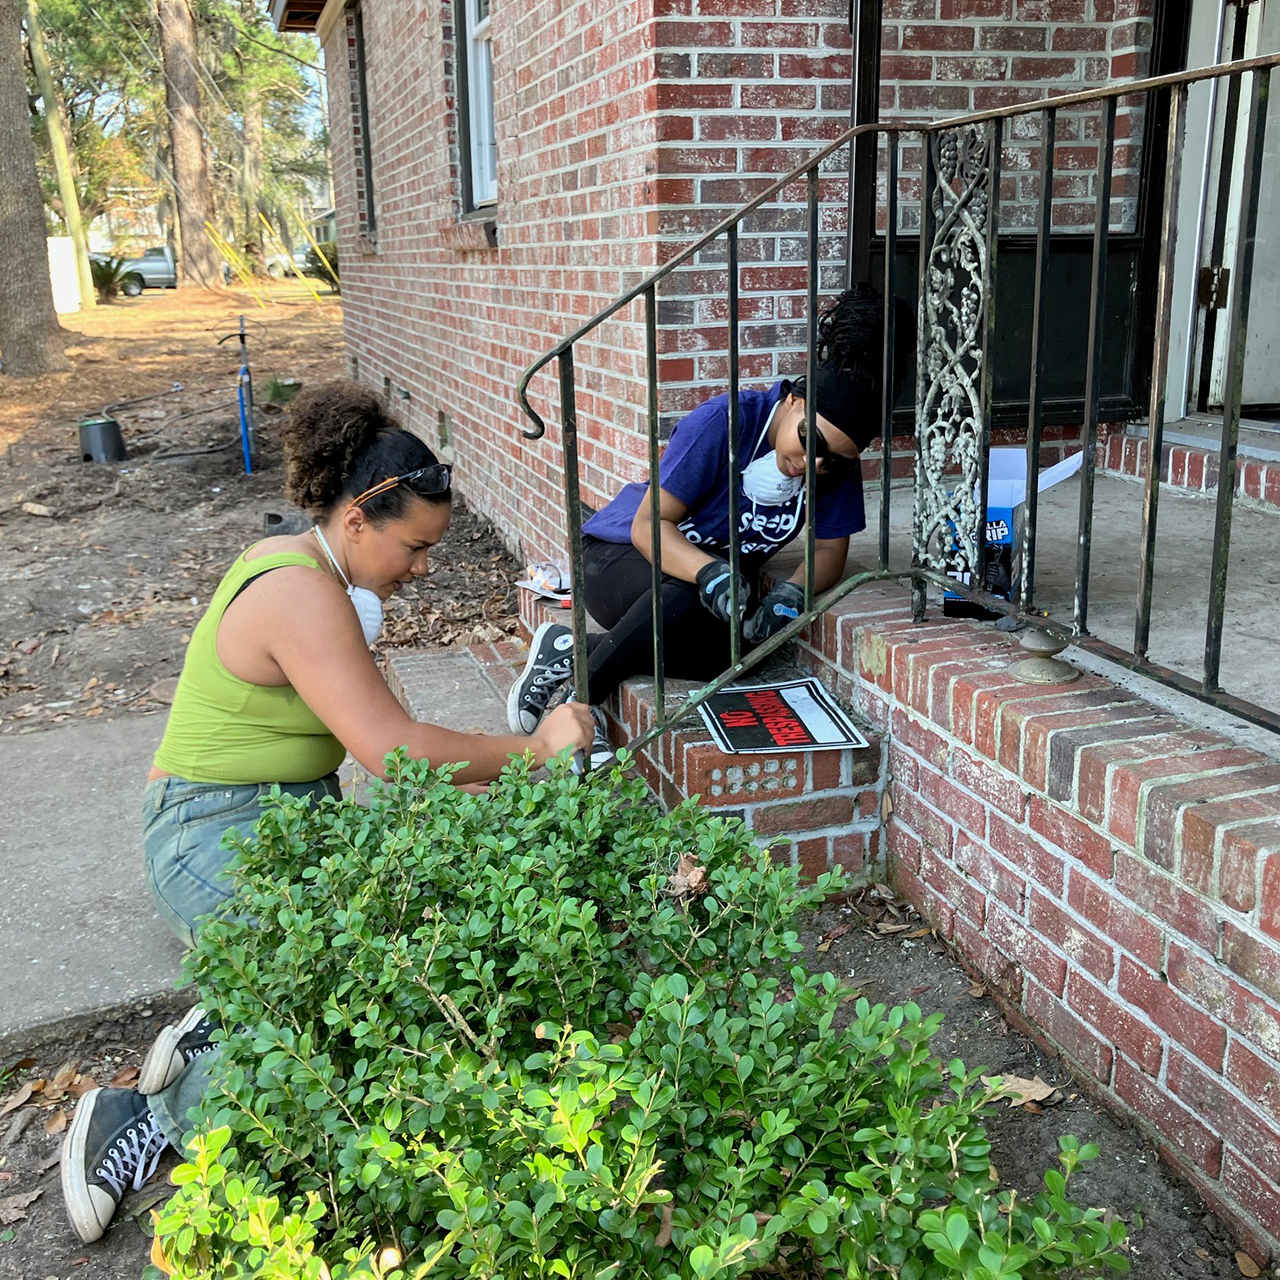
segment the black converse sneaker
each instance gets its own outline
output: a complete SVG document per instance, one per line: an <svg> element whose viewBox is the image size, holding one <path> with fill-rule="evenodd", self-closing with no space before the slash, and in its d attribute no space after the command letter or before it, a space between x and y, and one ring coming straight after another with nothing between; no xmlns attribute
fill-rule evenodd
<svg viewBox="0 0 1280 1280"><path fill-rule="evenodd" d="M530 735L537 729L553 695L572 675L574 643L572 631L563 625L549 622L542 624L533 635L528 659L524 671L511 687L508 699L508 723L512 733Z"/></svg>
<svg viewBox="0 0 1280 1280"><path fill-rule="evenodd" d="M591 714L595 729L594 737L589 759L589 767L593 770L603 768L613 764L615 757L615 751L609 736L605 714L600 708L592 707Z"/></svg>
<svg viewBox="0 0 1280 1280"><path fill-rule="evenodd" d="M103 1235L127 1189L140 1190L153 1173L168 1142L143 1096L133 1090L97 1088L82 1097L62 1147L61 1176L65 1206L72 1226L83 1243L91 1243Z"/></svg>
<svg viewBox="0 0 1280 1280"><path fill-rule="evenodd" d="M207 1015L203 1007L197 1006L189 1011L180 1022L163 1028L150 1048L141 1066L137 1089L145 1097L160 1092L174 1082L184 1069L192 1060L217 1048L211 1037L219 1030L219 1023Z"/></svg>

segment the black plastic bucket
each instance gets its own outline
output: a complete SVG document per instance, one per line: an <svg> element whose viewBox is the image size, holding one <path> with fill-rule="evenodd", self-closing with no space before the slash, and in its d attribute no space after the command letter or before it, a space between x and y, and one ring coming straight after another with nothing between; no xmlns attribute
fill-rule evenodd
<svg viewBox="0 0 1280 1280"><path fill-rule="evenodd" d="M83 462L111 463L125 461L129 455L122 436L120 425L114 418L103 416L82 420L79 425L80 452Z"/></svg>

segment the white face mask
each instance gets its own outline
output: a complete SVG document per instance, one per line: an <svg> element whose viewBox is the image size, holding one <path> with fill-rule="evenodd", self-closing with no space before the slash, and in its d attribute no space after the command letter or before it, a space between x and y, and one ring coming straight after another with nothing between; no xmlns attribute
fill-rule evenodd
<svg viewBox="0 0 1280 1280"><path fill-rule="evenodd" d="M755 505L778 506L790 503L803 488L804 481L802 476L792 477L783 474L778 465L776 450L770 449L762 456L756 458L743 470L742 477L744 494ZM768 445L769 431L778 408L779 401L772 408L757 446Z"/></svg>
<svg viewBox="0 0 1280 1280"><path fill-rule="evenodd" d="M366 644L371 645L379 638L383 624L383 602L375 592L366 588L354 586L347 578L333 554L319 526L313 526L314 533L330 562L346 586L347 594L356 612Z"/></svg>
<svg viewBox="0 0 1280 1280"><path fill-rule="evenodd" d="M803 476L792 477L782 473L777 464L776 450L772 450L752 461L742 474L743 489L746 497L754 503L766 506L778 506L791 502L804 486Z"/></svg>

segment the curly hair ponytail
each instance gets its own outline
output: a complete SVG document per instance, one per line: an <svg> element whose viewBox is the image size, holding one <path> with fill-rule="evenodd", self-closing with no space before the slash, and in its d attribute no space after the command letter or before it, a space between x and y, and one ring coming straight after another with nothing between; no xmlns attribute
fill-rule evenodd
<svg viewBox="0 0 1280 1280"><path fill-rule="evenodd" d="M326 514L344 499L352 499L387 478L437 463L435 453L415 435L403 429L373 392L361 384L347 380L334 380L303 392L292 404L282 432L286 467L286 493L292 502L313 514ZM413 495L399 485L363 504L364 511L376 525L404 514ZM449 491L425 499L445 505L450 501Z"/></svg>

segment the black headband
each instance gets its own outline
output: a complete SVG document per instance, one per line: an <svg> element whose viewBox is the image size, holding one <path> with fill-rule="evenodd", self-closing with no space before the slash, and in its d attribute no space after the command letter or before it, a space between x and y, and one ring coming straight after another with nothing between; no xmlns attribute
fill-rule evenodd
<svg viewBox="0 0 1280 1280"><path fill-rule="evenodd" d="M815 375L816 412L855 443L861 452L880 435L880 424L873 400L867 389L834 370L819 368ZM800 399L807 399L807 380L802 376L790 382L788 389Z"/></svg>

